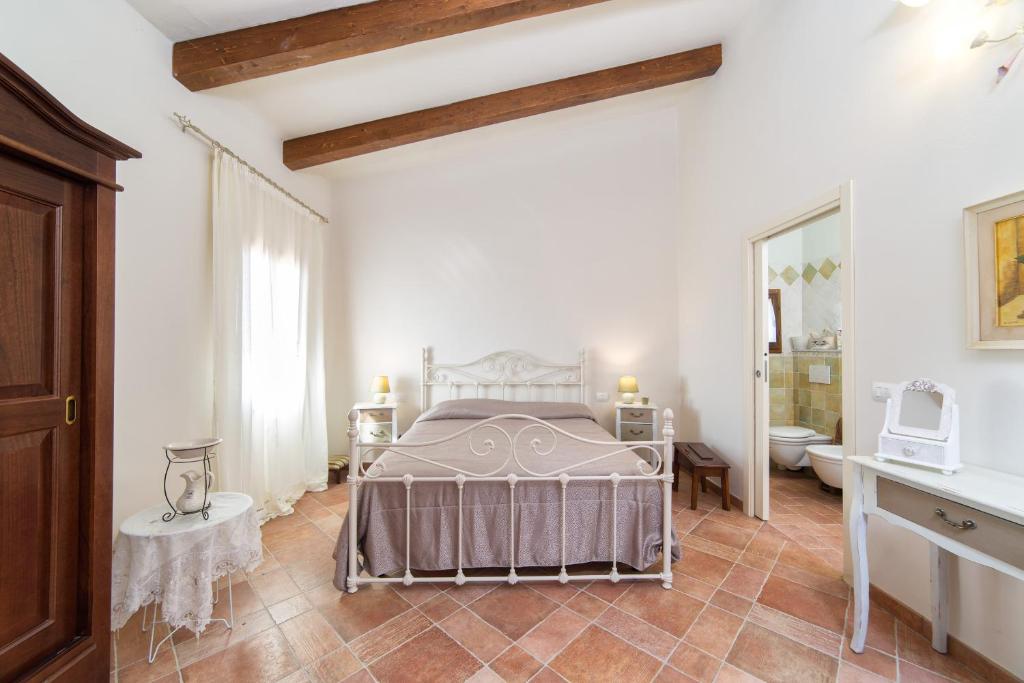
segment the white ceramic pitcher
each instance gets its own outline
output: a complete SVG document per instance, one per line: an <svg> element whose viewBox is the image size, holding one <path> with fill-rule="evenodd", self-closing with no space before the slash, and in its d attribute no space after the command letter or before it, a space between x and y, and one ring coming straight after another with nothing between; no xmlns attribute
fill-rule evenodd
<svg viewBox="0 0 1024 683"><path fill-rule="evenodd" d="M181 513L192 513L201 511L203 506L204 498L204 492L197 487L197 482L202 481L204 475L193 470L188 470L180 475L186 482L186 486L183 493L176 502L176 508ZM206 491L212 488L214 476L212 472L206 471Z"/></svg>

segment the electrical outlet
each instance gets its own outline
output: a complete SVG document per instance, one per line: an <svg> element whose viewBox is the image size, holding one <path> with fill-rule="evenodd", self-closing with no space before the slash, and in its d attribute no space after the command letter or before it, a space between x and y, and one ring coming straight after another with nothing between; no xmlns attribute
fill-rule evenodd
<svg viewBox="0 0 1024 683"><path fill-rule="evenodd" d="M597 402L607 402L609 399L609 394L605 392L597 392L595 396Z"/></svg>
<svg viewBox="0 0 1024 683"><path fill-rule="evenodd" d="M891 398L893 385L891 383L881 382L874 382L872 385L872 400L878 402L884 402Z"/></svg>

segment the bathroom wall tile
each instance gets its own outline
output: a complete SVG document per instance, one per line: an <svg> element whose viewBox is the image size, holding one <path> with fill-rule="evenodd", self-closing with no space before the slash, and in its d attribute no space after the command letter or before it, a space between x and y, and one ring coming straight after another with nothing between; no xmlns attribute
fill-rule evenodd
<svg viewBox="0 0 1024 683"><path fill-rule="evenodd" d="M810 391L810 406L814 409L819 409L824 410L826 406L825 393L822 391Z"/></svg>
<svg viewBox="0 0 1024 683"><path fill-rule="evenodd" d="M820 409L816 409L812 408L811 413L811 422L817 425L823 425L825 420L824 410Z"/></svg>

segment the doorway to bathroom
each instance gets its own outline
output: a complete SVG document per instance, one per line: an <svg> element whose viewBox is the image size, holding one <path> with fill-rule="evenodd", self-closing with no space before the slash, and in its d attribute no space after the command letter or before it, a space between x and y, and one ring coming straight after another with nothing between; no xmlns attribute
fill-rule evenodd
<svg viewBox="0 0 1024 683"><path fill-rule="evenodd" d="M745 487L748 513L779 526L833 553L842 563L842 496L845 456L854 454L853 319L853 245L850 183L838 187L768 229L748 236L744 366L749 373L746 430L749 457Z"/></svg>

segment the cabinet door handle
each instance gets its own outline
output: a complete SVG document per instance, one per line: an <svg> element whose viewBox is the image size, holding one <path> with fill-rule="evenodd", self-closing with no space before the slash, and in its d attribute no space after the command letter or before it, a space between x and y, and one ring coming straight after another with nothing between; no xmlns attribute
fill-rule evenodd
<svg viewBox="0 0 1024 683"><path fill-rule="evenodd" d="M973 520L967 519L960 522L955 522L947 518L947 514L943 508L935 508L934 512L945 523L955 528L965 530L969 530L977 528L976 524Z"/></svg>

